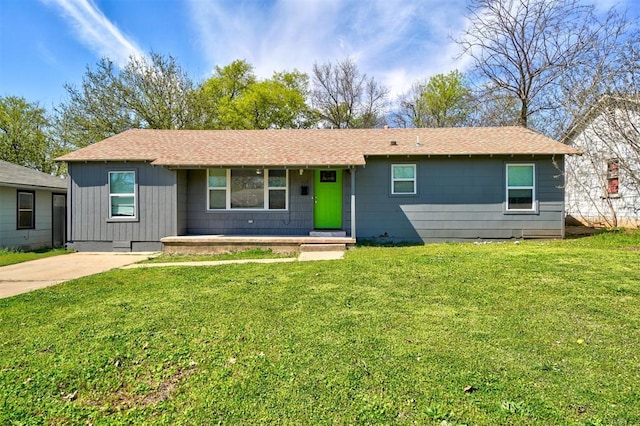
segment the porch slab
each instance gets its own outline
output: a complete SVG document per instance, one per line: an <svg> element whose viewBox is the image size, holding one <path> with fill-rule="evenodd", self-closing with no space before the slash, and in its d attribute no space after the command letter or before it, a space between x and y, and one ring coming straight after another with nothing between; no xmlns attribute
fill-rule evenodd
<svg viewBox="0 0 640 426"><path fill-rule="evenodd" d="M321 249L328 245L335 247L340 246L344 248L352 246L356 243L355 238L345 237L322 237L300 236L236 236L214 235L198 235L196 236L174 236L162 238L163 252L171 254L210 254L230 252L251 249L270 249L276 253L300 253L304 245L304 251L312 251L312 246L316 246Z"/></svg>

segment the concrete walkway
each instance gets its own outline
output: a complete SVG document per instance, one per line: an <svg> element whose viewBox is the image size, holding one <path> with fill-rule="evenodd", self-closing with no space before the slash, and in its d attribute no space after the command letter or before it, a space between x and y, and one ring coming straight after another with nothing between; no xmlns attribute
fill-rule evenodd
<svg viewBox="0 0 640 426"><path fill-rule="evenodd" d="M0 298L8 297L57 284L66 281L81 277L95 274L141 261L149 258L154 253L95 253L81 252L49 257L31 261L0 267Z"/></svg>
<svg viewBox="0 0 640 426"><path fill-rule="evenodd" d="M301 252L297 258L254 259L188 262L175 262L136 264L158 253L92 253L84 252L61 255L0 267L0 299L61 283L70 280L99 273L117 268L125 269L138 268L189 266L213 266L229 264L260 263L278 263L302 261L333 260L342 259L345 251L321 251L317 252Z"/></svg>
<svg viewBox="0 0 640 426"><path fill-rule="evenodd" d="M286 263L300 261L336 260L344 258L344 251L321 251L319 252L303 252L299 254L297 258L293 257L289 258L255 259L222 260L218 261L197 261L177 262L155 263L145 263L125 265L121 268L124 269L161 267L192 266L216 266L230 264L265 263Z"/></svg>

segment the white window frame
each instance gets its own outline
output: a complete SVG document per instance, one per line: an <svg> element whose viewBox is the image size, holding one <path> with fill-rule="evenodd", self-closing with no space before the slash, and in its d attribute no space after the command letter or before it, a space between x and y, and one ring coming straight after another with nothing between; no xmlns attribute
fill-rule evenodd
<svg viewBox="0 0 640 426"><path fill-rule="evenodd" d="M535 163L507 163L505 171L505 210L508 212L537 212L536 186L536 167ZM509 186L509 169L512 167L531 167L533 175L532 178L532 185L528 186ZM520 209L510 208L509 203L509 193L510 189L518 189L522 190L524 189L531 190L532 198L531 208L525 209Z"/></svg>
<svg viewBox="0 0 640 426"><path fill-rule="evenodd" d="M109 220L114 221L126 221L137 220L138 215L137 194L137 174L135 170L109 170L108 173L108 185L109 197L108 210L109 208L108 216ZM111 175L116 173L120 174L125 173L132 173L134 178L133 181L133 193L111 193ZM119 197L133 197L133 216L113 216L113 210L112 199Z"/></svg>
<svg viewBox="0 0 640 426"><path fill-rule="evenodd" d="M391 195L413 195L417 194L417 164L398 163L396 164L391 164ZM413 168L414 171L412 179L406 178L394 178L394 168L397 167L408 167L408 166ZM413 182L413 192L395 192L395 182Z"/></svg>
<svg viewBox="0 0 640 426"><path fill-rule="evenodd" d="M289 169L280 168L268 169L256 169L256 174L263 177L263 208L231 208L231 179L233 170L243 170L242 168L230 169L224 169L226 173L226 187L210 187L209 182L210 170L216 170L209 167L207 170L206 200L206 210L211 212L232 211L260 211L283 212L289 210L289 191L290 187L289 174ZM269 190L285 190L285 209L269 209ZM220 208L216 209L210 208L210 195L212 190L225 191L225 209ZM270 170L285 170L285 187L269 186L269 176Z"/></svg>

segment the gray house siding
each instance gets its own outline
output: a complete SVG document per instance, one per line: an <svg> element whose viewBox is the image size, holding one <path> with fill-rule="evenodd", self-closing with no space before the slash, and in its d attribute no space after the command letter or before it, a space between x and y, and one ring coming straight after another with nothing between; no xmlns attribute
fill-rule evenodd
<svg viewBox="0 0 640 426"><path fill-rule="evenodd" d="M24 188L24 190L35 193L35 229L17 229L17 192L23 189L19 187L0 186L0 247L10 248L24 250L33 250L52 246L53 233L52 214L52 201L53 193L62 193L65 191L57 190L36 189L30 188Z"/></svg>
<svg viewBox="0 0 640 426"><path fill-rule="evenodd" d="M307 235L313 228L313 174L311 170L305 170L301 176L297 170L291 170L289 174L289 211L251 211L247 210L227 211L207 211L207 203L206 170L187 170L187 235L214 235L218 234L233 235ZM302 195L302 186L308 187L308 195Z"/></svg>
<svg viewBox="0 0 640 426"><path fill-rule="evenodd" d="M368 158L366 167L358 169L356 183L356 213L357 239L364 240L422 242L449 240L487 239L502 239L528 237L563 237L563 195L562 158L557 158L555 164L551 157L537 157L481 157L383 158ZM505 206L506 190L505 176L506 163L534 163L536 167L536 185L535 196L538 206L537 211L532 213L506 212ZM391 195L391 164L417 164L417 195Z"/></svg>
<svg viewBox="0 0 640 426"><path fill-rule="evenodd" d="M187 170L181 169L176 171L177 177L176 195L177 199L177 235L186 235L187 231L187 174Z"/></svg>
<svg viewBox="0 0 640 426"><path fill-rule="evenodd" d="M345 170L343 177L343 212L342 229L351 234L351 177L355 172L356 227L357 240L424 242L448 240L499 239L530 237L563 237L563 157L540 156L410 157L368 157L366 167L359 167L357 171ZM116 250L160 250L162 237L177 235L307 235L313 228L314 190L312 169L305 170L301 175L297 169L289 171L288 211L207 211L207 169L169 169L140 162L128 163L78 163L70 162L69 225L71 246L81 250L111 251ZM535 212L506 212L506 163L535 163L535 197L537 208ZM137 220L109 220L108 171L136 171L137 195ZM416 164L417 193L413 195L391 195L391 164Z"/></svg>
<svg viewBox="0 0 640 426"><path fill-rule="evenodd" d="M84 251L140 251L161 249L160 239L165 236L176 235L178 220L177 172L161 167L156 167L140 162L115 163L69 163L69 173L71 177L69 203L69 238L71 247ZM136 172L137 219L127 220L109 220L110 207L108 179L108 171L132 171Z"/></svg>

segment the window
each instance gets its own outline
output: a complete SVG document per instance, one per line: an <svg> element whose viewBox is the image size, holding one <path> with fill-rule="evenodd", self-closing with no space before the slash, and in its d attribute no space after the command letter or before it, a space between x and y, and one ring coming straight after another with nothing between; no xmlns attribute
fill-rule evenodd
<svg viewBox="0 0 640 426"><path fill-rule="evenodd" d="M109 174L109 191L110 207L109 218L136 218L136 202L135 179L135 171L111 171Z"/></svg>
<svg viewBox="0 0 640 426"><path fill-rule="evenodd" d="M287 207L287 170L268 170L268 199L269 201L268 208L272 210L285 210Z"/></svg>
<svg viewBox="0 0 640 426"><path fill-rule="evenodd" d="M416 164L395 164L391 166L392 170L391 194L416 194Z"/></svg>
<svg viewBox="0 0 640 426"><path fill-rule="evenodd" d="M607 196L617 196L619 188L619 159L614 159L607 162Z"/></svg>
<svg viewBox="0 0 640 426"><path fill-rule="evenodd" d="M320 182L334 183L337 182L337 172L334 170L329 170L327 171L320 171Z"/></svg>
<svg viewBox="0 0 640 426"><path fill-rule="evenodd" d="M507 164L506 168L507 208L508 211L531 211L535 210L535 202L534 198L535 190L535 168L534 164Z"/></svg>
<svg viewBox="0 0 640 426"><path fill-rule="evenodd" d="M284 169L208 169L208 210L226 210L233 209L256 210L287 210L288 178L288 171Z"/></svg>
<svg viewBox="0 0 640 426"><path fill-rule="evenodd" d="M35 229L35 193L31 191L17 191L17 229Z"/></svg>
<svg viewBox="0 0 640 426"><path fill-rule="evenodd" d="M209 202L209 209L225 209L227 204L227 171L223 169L209 169L208 174Z"/></svg>

